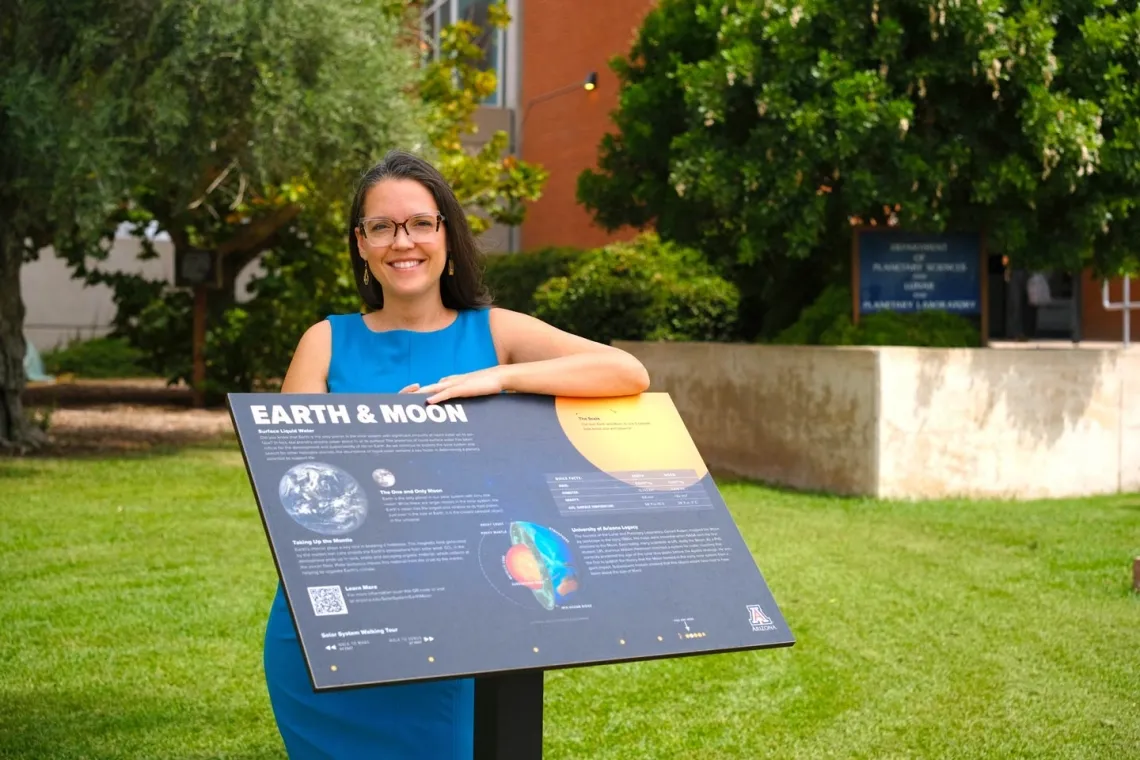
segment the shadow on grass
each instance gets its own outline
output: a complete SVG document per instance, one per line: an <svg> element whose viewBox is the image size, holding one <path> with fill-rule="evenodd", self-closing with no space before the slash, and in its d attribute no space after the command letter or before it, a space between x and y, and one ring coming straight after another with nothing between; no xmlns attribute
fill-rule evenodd
<svg viewBox="0 0 1140 760"><path fill-rule="evenodd" d="M240 454L240 448L233 436L187 440L152 441L146 444L121 445L122 442L111 441L98 445L86 446L50 447L21 455L0 455L0 479L25 477L37 472L37 464L64 462L153 459L157 460L195 452L215 452Z"/></svg>
<svg viewBox="0 0 1140 760"><path fill-rule="evenodd" d="M224 451L241 452L236 440L233 436L219 436L188 439L176 436L168 438L155 439L142 441L118 439L109 439L92 446L71 446L45 450L37 453L30 459L83 460L95 459L150 458L163 458L194 451Z"/></svg>
<svg viewBox="0 0 1140 760"><path fill-rule="evenodd" d="M25 387L22 397L24 405L29 407L42 406L54 408L62 407L75 408L90 406L100 406L113 403L150 404L160 404L190 408L194 399L189 388L182 385L170 385L165 379L154 377L95 379L77 379L52 383L30 383Z"/></svg>
<svg viewBox="0 0 1140 760"><path fill-rule="evenodd" d="M7 760L66 760L83 758L146 759L161 757L171 760L205 760L209 758L231 760L283 760L285 753L273 733L261 732L264 738L256 741L263 746L243 748L237 747L248 734L240 727L263 717L249 714L247 709L227 710L220 704L206 710L197 704L189 710L185 701L158 698L153 695L140 699L138 694L116 693L97 688L90 693L73 693L45 690L15 694L0 693L0 758ZM188 749L185 744L209 745L211 739L225 741L232 749ZM215 735L202 737L203 729Z"/></svg>
<svg viewBox="0 0 1140 760"><path fill-rule="evenodd" d="M163 404L135 404L114 403L90 406L53 409L48 419L48 443L29 451L6 450L0 461L25 460L106 458L128 456L168 456L188 448L230 446L237 450L236 439L228 411L191 409Z"/></svg>

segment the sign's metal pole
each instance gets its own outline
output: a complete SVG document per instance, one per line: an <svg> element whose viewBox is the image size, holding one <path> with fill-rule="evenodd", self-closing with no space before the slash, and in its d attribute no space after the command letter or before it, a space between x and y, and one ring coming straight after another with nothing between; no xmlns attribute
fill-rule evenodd
<svg viewBox="0 0 1140 760"><path fill-rule="evenodd" d="M474 760L542 760L543 710L543 671L536 671L475 677L474 736Z"/></svg>
<svg viewBox="0 0 1140 760"><path fill-rule="evenodd" d="M1123 329L1122 333L1123 339L1123 346L1127 348L1130 343L1130 311L1132 304L1130 298L1130 277L1124 277L1123 282L1122 313L1123 313Z"/></svg>
<svg viewBox="0 0 1140 760"><path fill-rule="evenodd" d="M1123 315L1122 332L1122 343L1125 348L1130 346L1131 309L1140 307L1140 302L1131 302L1130 287L1131 277L1125 275L1122 279L1122 300L1118 303L1111 302L1109 294L1109 283L1106 279L1102 284L1102 306L1107 311L1121 311Z"/></svg>

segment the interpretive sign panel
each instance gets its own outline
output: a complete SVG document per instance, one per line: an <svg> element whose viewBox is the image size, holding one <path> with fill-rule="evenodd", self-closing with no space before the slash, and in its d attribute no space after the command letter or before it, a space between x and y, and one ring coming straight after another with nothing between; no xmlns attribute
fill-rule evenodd
<svg viewBox="0 0 1140 760"><path fill-rule="evenodd" d="M229 394L230 409L269 541L315 686L318 690L792 645L795 641L668 394L650 393L635 397L591 400L508 394L427 405L423 395Z"/></svg>
<svg viewBox="0 0 1140 760"><path fill-rule="evenodd" d="M881 311L910 312L925 310L938 310L961 315L982 315L984 307L984 257L982 235L975 233L922 234L890 229L861 229L855 232L854 273L855 316Z"/></svg>

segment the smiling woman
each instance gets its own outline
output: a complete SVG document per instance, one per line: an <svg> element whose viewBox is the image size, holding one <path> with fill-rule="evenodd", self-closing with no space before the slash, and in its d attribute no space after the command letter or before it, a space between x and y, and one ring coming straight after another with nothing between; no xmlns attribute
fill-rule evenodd
<svg viewBox="0 0 1140 760"><path fill-rule="evenodd" d="M357 190L351 210L352 223L348 239L351 261L362 298L369 310L384 311L385 298L400 300L386 314L400 316L405 322L394 326L411 326L434 307L456 310L488 305L489 300L482 285L476 244L463 210L444 178L428 162L409 154L395 152L365 174ZM434 288L439 290L439 301L421 298Z"/></svg>
<svg viewBox="0 0 1140 760"><path fill-rule="evenodd" d="M421 157L395 151L364 175L353 200L348 239L352 267L367 313L333 315L308 329L300 340L283 383L283 393L412 393L425 395L427 403L510 391L570 397L612 397L639 394L650 382L643 365L626 352L564 332L528 315L492 306L483 284L476 243L455 195L440 173ZM264 659L267 684L277 724L291 759L381 757L394 759L470 760L473 752L474 688L470 678L337 692L314 693L280 584L266 627Z"/></svg>

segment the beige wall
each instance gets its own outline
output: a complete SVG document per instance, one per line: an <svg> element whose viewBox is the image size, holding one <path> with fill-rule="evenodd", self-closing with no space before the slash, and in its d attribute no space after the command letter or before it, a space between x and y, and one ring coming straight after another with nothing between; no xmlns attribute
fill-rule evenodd
<svg viewBox="0 0 1140 760"><path fill-rule="evenodd" d="M22 295L26 309L24 332L27 339L42 353L77 338L86 339L106 334L116 313L112 289L106 285L87 286L82 281L74 279L68 266L51 248L45 248L36 260L21 267L20 274ZM168 240L156 240L155 244L159 257L143 261L137 257L142 247L137 239L129 236L114 238L106 259L97 263L89 260L87 265L106 271L116 271L141 274L152 279L173 279L173 246Z"/></svg>
<svg viewBox="0 0 1140 760"><path fill-rule="evenodd" d="M1125 353L1121 360L1120 372L1122 380L1121 387L1121 407L1122 436L1120 453L1121 463L1121 490L1125 492L1140 492L1140 348L1135 348Z"/></svg>
<svg viewBox="0 0 1140 760"><path fill-rule="evenodd" d="M879 495L886 497L933 497L963 495L1026 498L1116 492L1120 477L1122 378L1118 366L1121 352L1094 350L947 350L891 348L880 352Z"/></svg>
<svg viewBox="0 0 1140 760"><path fill-rule="evenodd" d="M87 339L107 335L118 310L113 300L113 290L105 285L88 286L80 280L73 279L68 265L49 248L45 248L36 260L21 267L21 290L26 309L24 332L26 337L42 354L76 339ZM173 245L165 234L153 240L157 258L143 260L138 258L143 246L138 239L124 232L114 238L105 259L99 261L87 260L88 266L104 271L140 274L148 279L173 281L174 273ZM247 288L253 276L261 273L260 259L255 259L239 275L235 283L235 297L240 303L250 299Z"/></svg>
<svg viewBox="0 0 1140 760"><path fill-rule="evenodd" d="M1140 350L971 350L787 347L715 344L619 343L646 362L655 389L670 393L711 470L804 489L895 498L980 497L1055 497L1140 490Z"/></svg>
<svg viewBox="0 0 1140 760"><path fill-rule="evenodd" d="M755 346L718 344L620 343L644 361L652 377L652 390L668 391L707 463L714 472L766 480L805 489L820 489L842 493L866 493L874 490L874 460L876 363L874 352L856 349L821 351L805 348L759 349Z"/></svg>

